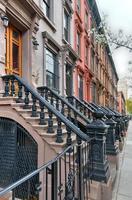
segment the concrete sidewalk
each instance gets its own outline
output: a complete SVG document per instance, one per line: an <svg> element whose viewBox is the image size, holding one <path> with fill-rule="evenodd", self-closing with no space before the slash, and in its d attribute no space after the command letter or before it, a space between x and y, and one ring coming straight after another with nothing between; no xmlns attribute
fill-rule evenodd
<svg viewBox="0 0 132 200"><path fill-rule="evenodd" d="M127 136L123 151L120 155L120 168L118 172L117 180L114 187L113 196L113 200L132 200L132 121L130 121L129 126L128 132L128 136Z"/></svg>

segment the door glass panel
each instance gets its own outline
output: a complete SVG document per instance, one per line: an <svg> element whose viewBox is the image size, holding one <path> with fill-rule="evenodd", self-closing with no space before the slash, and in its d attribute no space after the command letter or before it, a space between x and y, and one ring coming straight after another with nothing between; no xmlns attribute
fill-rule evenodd
<svg viewBox="0 0 132 200"><path fill-rule="evenodd" d="M14 70L18 71L19 69L19 47L15 44L14 43L12 47L13 49L12 48L13 56L13 70Z"/></svg>
<svg viewBox="0 0 132 200"><path fill-rule="evenodd" d="M15 40L19 40L19 32L14 30L13 31L13 37Z"/></svg>

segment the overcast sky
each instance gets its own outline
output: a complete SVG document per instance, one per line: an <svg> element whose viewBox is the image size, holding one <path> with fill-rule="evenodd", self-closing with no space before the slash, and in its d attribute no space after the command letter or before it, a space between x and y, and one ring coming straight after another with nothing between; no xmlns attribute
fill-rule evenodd
<svg viewBox="0 0 132 200"><path fill-rule="evenodd" d="M113 31L118 31L118 29L123 29L125 33L129 33L132 34L132 0L96 0L99 8L100 13L102 16L102 12L103 13L108 15L108 20L109 24ZM114 52L113 56L114 60L119 76L123 76L127 71L128 65L128 61L132 60L132 53L130 53L125 49L121 49L119 50Z"/></svg>

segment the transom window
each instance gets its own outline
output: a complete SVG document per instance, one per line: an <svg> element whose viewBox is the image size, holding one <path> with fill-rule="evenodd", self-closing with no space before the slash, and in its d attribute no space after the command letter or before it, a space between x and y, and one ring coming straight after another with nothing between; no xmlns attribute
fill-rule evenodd
<svg viewBox="0 0 132 200"><path fill-rule="evenodd" d="M49 18L50 18L50 0L43 0L43 4L42 8L43 6L43 11L45 15Z"/></svg>
<svg viewBox="0 0 132 200"><path fill-rule="evenodd" d="M51 51L48 49L46 49L46 80L47 86L58 91L59 89L59 76L58 63L56 54L55 54Z"/></svg>

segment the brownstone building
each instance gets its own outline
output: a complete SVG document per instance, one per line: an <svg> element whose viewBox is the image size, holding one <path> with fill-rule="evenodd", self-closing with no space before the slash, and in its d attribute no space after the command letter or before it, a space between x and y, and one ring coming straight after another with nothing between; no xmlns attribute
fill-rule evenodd
<svg viewBox="0 0 132 200"><path fill-rule="evenodd" d="M124 95L122 91L119 91L118 94L118 112L120 112L122 114L126 114L126 104Z"/></svg>
<svg viewBox="0 0 132 200"><path fill-rule="evenodd" d="M104 45L96 41L96 35L93 33L91 36L91 71L93 75L93 78L91 84L91 101L95 102L95 103L110 107L116 109L117 107L117 89L118 77L114 63L112 58L110 49L108 44L106 45L107 44ZM101 20L100 15L95 1L89 1L89 3L91 7L91 28L99 29L97 28L99 27Z"/></svg>

